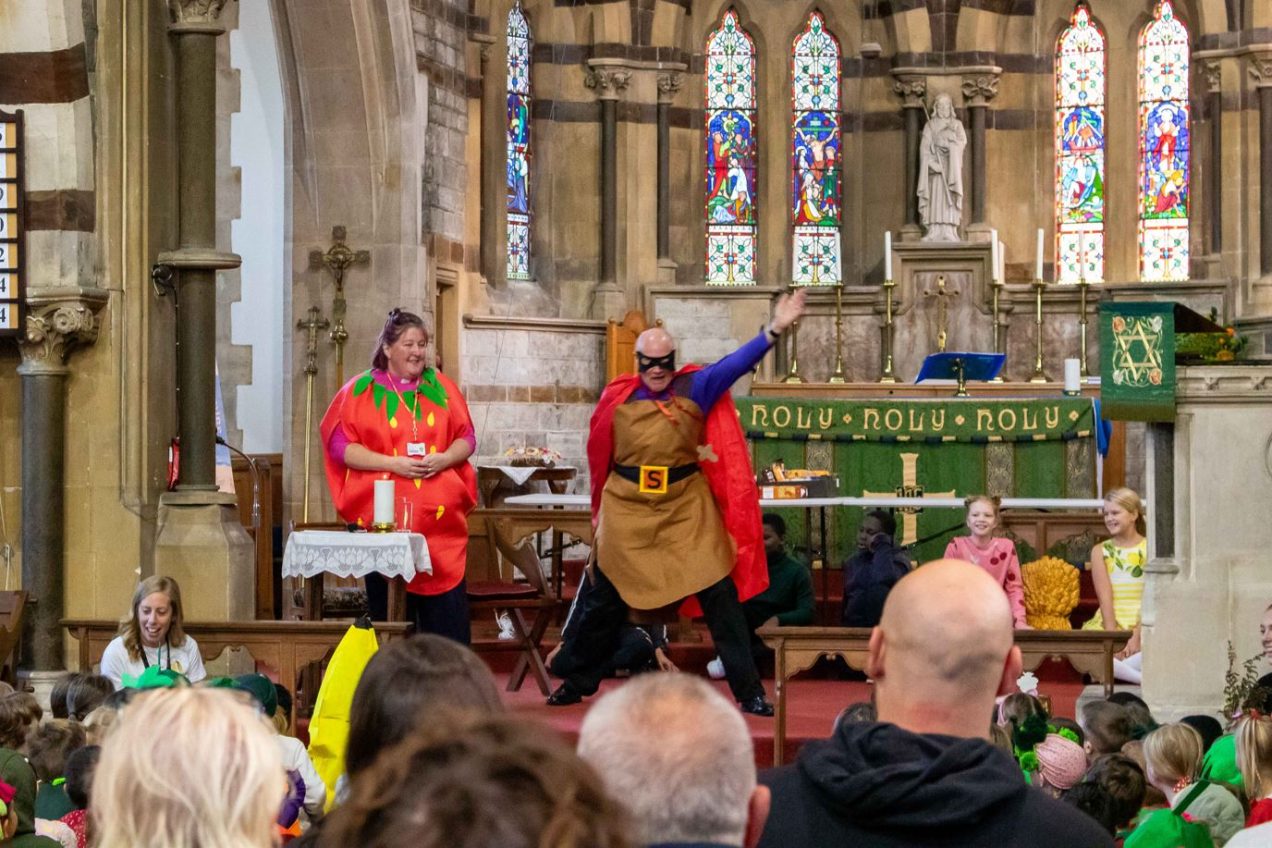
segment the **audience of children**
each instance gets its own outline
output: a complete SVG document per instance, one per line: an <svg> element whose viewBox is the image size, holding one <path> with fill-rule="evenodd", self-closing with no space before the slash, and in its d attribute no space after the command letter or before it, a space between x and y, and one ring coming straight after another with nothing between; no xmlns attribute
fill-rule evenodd
<svg viewBox="0 0 1272 848"><path fill-rule="evenodd" d="M857 533L857 551L842 566L844 586L840 623L848 627L872 627L878 624L887 595L898 580L910 570L911 562L907 553L895 543L896 521L892 514L883 510L871 510L864 515Z"/></svg>
<svg viewBox="0 0 1272 848"><path fill-rule="evenodd" d="M1003 588L1011 604L1014 626L1018 629L1028 629L1026 617L1021 569L1014 543L1010 539L994 535L1000 520L1000 498L975 494L964 501L967 509L965 524L971 535L954 537L949 543L944 556L973 563L986 570Z"/></svg>
<svg viewBox="0 0 1272 848"><path fill-rule="evenodd" d="M1104 524L1112 536L1091 549L1090 570L1099 605L1096 615L1084 625L1084 629L1119 629L1132 631L1131 639L1115 659L1115 675L1117 679L1137 684L1142 681L1142 658L1140 654L1140 610L1144 584L1144 570L1147 563L1146 518L1144 505L1136 492L1128 488L1116 488L1106 493L1104 499Z"/></svg>
<svg viewBox="0 0 1272 848"><path fill-rule="evenodd" d="M49 721L30 693L0 694L0 822L7 844L25 848L222 844L256 848L290 841L295 848L360 844L630 846L632 831L620 804L607 799L597 778L561 741L531 723L507 717L492 675L476 655L455 643L428 635L393 642L371 658L354 691L342 782L334 812L322 815L328 791L300 742L287 736L291 694L258 673L192 685L152 651L133 680L156 689L115 691L107 677L70 673L55 684ZM1014 755L1027 782L1082 811L1128 848L1272 845L1272 675L1254 688L1231 734L1213 717L1199 715L1159 727L1145 701L1127 691L1081 705L1078 720L1049 715L1045 701L1020 691L1001 699L989 734ZM180 632L180 590L170 583L139 587L130 620L144 649L193 643ZM277 824L290 799L309 829L295 839ZM847 707L835 723L876 720L871 701ZM986 530L988 516L969 512L970 545ZM169 605L168 619L156 628L145 624L156 616L146 600ZM1109 528L1118 540L1119 518Z"/></svg>

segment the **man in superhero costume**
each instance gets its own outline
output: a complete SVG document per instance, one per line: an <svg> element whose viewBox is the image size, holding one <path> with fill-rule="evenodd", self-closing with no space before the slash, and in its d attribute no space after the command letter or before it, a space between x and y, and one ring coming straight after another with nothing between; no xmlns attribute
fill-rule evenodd
<svg viewBox="0 0 1272 848"><path fill-rule="evenodd" d="M656 610L685 601L686 614L704 614L734 695L745 712L772 716L749 646L749 634L740 602L766 588L767 572L755 478L729 389L737 379L754 368L781 335L804 312L805 291L779 298L770 325L747 344L710 366L675 369L675 340L662 328L647 329L636 341L638 376L624 375L608 384L593 415L588 446L595 560L584 579L593 581L579 609L576 634L563 645L564 664L574 670L548 699L550 706L575 703L597 691L606 659L612 655L629 610Z"/></svg>

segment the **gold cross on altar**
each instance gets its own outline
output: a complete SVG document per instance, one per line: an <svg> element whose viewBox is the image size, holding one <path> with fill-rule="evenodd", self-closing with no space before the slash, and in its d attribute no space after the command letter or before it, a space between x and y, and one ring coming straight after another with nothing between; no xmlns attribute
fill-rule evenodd
<svg viewBox="0 0 1272 848"><path fill-rule="evenodd" d="M934 498L948 498L957 496L955 491L939 492L926 492L923 486L917 482L917 471L918 453L899 453L902 463L902 484L891 493L863 491L863 497ZM902 515L902 537L898 542L902 545L910 545L917 541L917 514L920 510L915 507L903 507L898 510Z"/></svg>

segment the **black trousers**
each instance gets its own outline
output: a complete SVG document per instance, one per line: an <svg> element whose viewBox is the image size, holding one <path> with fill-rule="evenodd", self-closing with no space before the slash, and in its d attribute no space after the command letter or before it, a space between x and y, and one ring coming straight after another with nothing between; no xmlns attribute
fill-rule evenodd
<svg viewBox="0 0 1272 848"><path fill-rule="evenodd" d="M566 683L581 695L595 694L620 644L620 637L627 619L628 608L612 583L597 566L591 569L592 584L575 613L578 617L578 630L564 646L553 667L571 670L565 677ZM734 582L727 576L697 594L733 695L740 702L765 694L748 644L750 636Z"/></svg>
<svg viewBox="0 0 1272 848"><path fill-rule="evenodd" d="M466 580L462 580L456 587L439 595L421 595L406 592L406 619L414 623L416 633L433 633L450 639L466 646L471 645L471 632L469 608L466 590ZM387 580L379 574L371 573L364 578L367 593L369 612L374 621L385 621L388 616L388 589Z"/></svg>

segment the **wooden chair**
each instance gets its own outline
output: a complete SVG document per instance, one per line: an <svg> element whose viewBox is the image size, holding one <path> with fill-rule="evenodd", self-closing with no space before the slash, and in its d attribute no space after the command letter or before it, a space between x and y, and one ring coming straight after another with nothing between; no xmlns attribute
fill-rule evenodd
<svg viewBox="0 0 1272 848"><path fill-rule="evenodd" d="M26 591L0 591L0 678L16 687L17 650L22 634L22 618L28 595Z"/></svg>
<svg viewBox="0 0 1272 848"><path fill-rule="evenodd" d="M637 310L630 310L621 323L611 320L607 323L606 336L606 378L607 382L620 375L634 373L635 363L635 347L637 336L650 327L643 313ZM662 325L661 319L655 322L656 327Z"/></svg>
<svg viewBox="0 0 1272 848"><path fill-rule="evenodd" d="M525 582L514 581L510 573L506 579L490 581L471 581L466 585L470 611L507 611L512 622L514 638L509 640L484 640L471 645L475 651L520 651L507 685L507 691L519 691L527 673L532 673L543 695L548 696L550 689L547 671L541 655L540 645L557 603L552 587L545 578L539 558L532 544L524 539L515 546L511 541L511 528L496 519L494 529L495 546L505 560L524 575ZM534 611L533 621L527 622L527 611Z"/></svg>

